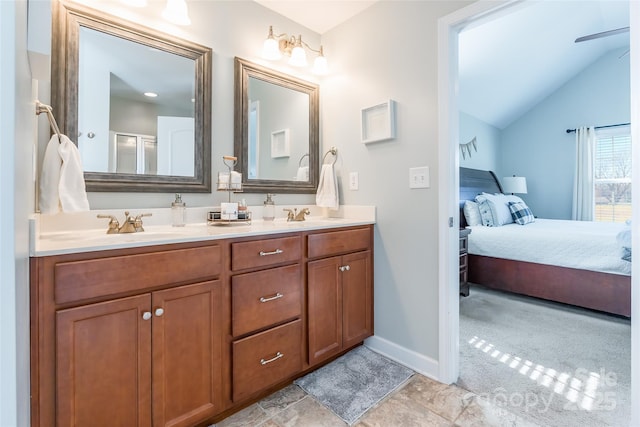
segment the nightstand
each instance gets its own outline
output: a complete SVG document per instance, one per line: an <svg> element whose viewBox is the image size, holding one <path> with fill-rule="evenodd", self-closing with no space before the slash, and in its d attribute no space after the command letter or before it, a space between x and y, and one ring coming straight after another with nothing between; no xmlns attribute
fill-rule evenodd
<svg viewBox="0 0 640 427"><path fill-rule="evenodd" d="M468 236L472 231L469 229L459 229L459 252L460 262L459 260L460 268L460 294L464 296L469 296L468 271Z"/></svg>

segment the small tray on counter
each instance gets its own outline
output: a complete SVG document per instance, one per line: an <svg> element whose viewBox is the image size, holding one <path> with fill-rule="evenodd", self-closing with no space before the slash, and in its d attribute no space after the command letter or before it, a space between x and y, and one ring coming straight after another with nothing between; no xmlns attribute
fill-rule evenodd
<svg viewBox="0 0 640 427"><path fill-rule="evenodd" d="M213 211L209 211L207 217L207 223L210 225L229 225L233 224L250 225L251 223L251 211L239 212L237 219L225 219L221 218L221 211Z"/></svg>

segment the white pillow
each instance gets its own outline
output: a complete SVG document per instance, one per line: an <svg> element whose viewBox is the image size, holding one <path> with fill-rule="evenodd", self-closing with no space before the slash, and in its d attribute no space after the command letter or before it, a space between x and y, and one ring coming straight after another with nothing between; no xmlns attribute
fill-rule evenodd
<svg viewBox="0 0 640 427"><path fill-rule="evenodd" d="M468 226L473 226L482 225L482 219L479 208L478 203L468 200L464 202L463 210L464 216L466 220Z"/></svg>
<svg viewBox="0 0 640 427"><path fill-rule="evenodd" d="M491 207L491 203L483 195L478 195L475 199L478 205L481 217L482 225L490 227L498 226L498 222Z"/></svg>
<svg viewBox="0 0 640 427"><path fill-rule="evenodd" d="M477 202L481 203L486 201L493 217L493 226L500 226L514 222L508 204L509 201L516 201L508 199L511 197L518 197L516 196L507 196L503 194L495 194L483 193L475 198Z"/></svg>

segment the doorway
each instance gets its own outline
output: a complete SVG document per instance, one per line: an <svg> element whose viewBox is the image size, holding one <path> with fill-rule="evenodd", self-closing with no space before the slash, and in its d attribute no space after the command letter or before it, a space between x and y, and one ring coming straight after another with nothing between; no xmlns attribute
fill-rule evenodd
<svg viewBox="0 0 640 427"><path fill-rule="evenodd" d="M480 1L442 18L439 22L438 74L439 94L439 168L440 194L439 246L442 256L440 260L439 289L439 371L441 382L452 383L458 379L459 369L458 244L458 231L455 225L459 220L458 169L459 165L458 150L459 135L458 102L456 93L458 70L458 34L465 27L496 19L515 10L523 2L513 1L498 4L490 1ZM636 120L640 115L640 54L636 41L640 39L638 32L640 25L640 4L630 2L630 30L631 50L630 54L631 80L631 132L633 141L640 141L640 123ZM633 146L633 196L634 203L633 223L640 223L640 147L636 142ZM640 366L640 320L632 316L631 329L631 366ZM640 372L632 368L631 389L632 401L637 401L640 396ZM632 264L632 289L638 289L640 280L639 256L635 255ZM640 425L640 408L633 407L631 417L631 425ZM635 290L632 294L632 312L640 311L640 298ZM640 245L640 237L635 233L633 238L636 246Z"/></svg>

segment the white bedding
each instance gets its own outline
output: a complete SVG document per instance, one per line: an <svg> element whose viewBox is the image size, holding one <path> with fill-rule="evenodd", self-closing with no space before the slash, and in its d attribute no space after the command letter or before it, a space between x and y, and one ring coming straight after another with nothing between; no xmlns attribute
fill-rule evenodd
<svg viewBox="0 0 640 427"><path fill-rule="evenodd" d="M631 263L621 259L624 251L615 236L624 228L626 224L581 221L536 219L535 222L526 225L510 224L497 227L473 226L469 235L469 253L474 254L544 264L625 275L631 275Z"/></svg>

